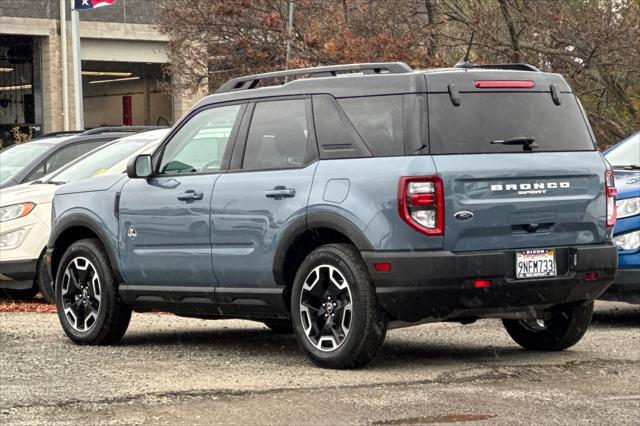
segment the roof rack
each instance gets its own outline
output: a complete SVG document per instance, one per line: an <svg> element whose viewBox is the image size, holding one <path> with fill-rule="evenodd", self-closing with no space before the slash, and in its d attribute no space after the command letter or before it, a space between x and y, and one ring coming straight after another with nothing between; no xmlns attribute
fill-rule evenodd
<svg viewBox="0 0 640 426"><path fill-rule="evenodd" d="M58 137L71 136L76 135L82 133L82 131L74 130L70 130L66 131L58 131L45 133L34 138L33 139L54 138Z"/></svg>
<svg viewBox="0 0 640 426"><path fill-rule="evenodd" d="M87 130L81 133L81 135L92 135L105 133L120 132L131 132L135 133L153 130L166 128L166 126L106 126L104 127L99 127Z"/></svg>
<svg viewBox="0 0 640 426"><path fill-rule="evenodd" d="M241 90L253 89L257 87L261 81L271 79L282 77L299 76L324 77L334 77L340 74L359 71L365 74L393 74L408 73L413 71L407 64L400 62L383 62L379 63L369 63L349 64L317 67L305 68L265 73L235 78L228 81L219 88L215 93L222 93Z"/></svg>
<svg viewBox="0 0 640 426"><path fill-rule="evenodd" d="M540 72L540 70L532 65L521 63L514 63L510 64L472 64L469 66L455 65L459 68L484 69L499 69L510 70L529 71Z"/></svg>

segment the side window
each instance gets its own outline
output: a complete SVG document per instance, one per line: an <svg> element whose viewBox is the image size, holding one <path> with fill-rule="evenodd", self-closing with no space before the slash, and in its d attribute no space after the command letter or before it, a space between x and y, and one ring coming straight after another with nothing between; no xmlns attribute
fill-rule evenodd
<svg viewBox="0 0 640 426"><path fill-rule="evenodd" d="M57 151L52 155L42 164L28 176L27 180L31 181L39 179L55 171L92 150L105 143L107 141L92 141L94 142L74 143Z"/></svg>
<svg viewBox="0 0 640 426"><path fill-rule="evenodd" d="M232 105L203 110L197 114L178 130L165 147L159 169L160 174L196 173L201 172L216 172L220 170L225 150L233 129L239 118L239 113L243 105Z"/></svg>
<svg viewBox="0 0 640 426"><path fill-rule="evenodd" d="M402 95L393 95L391 96L382 96L347 98L339 99L338 102L374 156L391 156L404 155L404 144L403 101Z"/></svg>
<svg viewBox="0 0 640 426"><path fill-rule="evenodd" d="M321 159L356 158L371 157L372 153L354 128L349 119L340 107L333 96L329 95L314 95L312 98L315 130Z"/></svg>
<svg viewBox="0 0 640 426"><path fill-rule="evenodd" d="M307 121L307 110L310 100L302 99L289 100L270 101L256 103L246 142L243 164L243 169L275 169L297 167L303 166L313 151L311 151L309 128Z"/></svg>

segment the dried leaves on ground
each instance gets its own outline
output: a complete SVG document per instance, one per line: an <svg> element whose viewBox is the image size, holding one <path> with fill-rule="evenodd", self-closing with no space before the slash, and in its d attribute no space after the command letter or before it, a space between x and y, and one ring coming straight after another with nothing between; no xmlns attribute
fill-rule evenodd
<svg viewBox="0 0 640 426"><path fill-rule="evenodd" d="M50 304L44 301L44 299L18 300L0 299L0 313L22 312L43 313L56 313L56 309L55 305Z"/></svg>

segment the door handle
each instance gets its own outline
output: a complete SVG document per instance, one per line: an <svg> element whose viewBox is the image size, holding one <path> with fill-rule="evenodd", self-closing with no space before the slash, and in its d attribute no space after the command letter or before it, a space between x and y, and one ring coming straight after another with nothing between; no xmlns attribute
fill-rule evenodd
<svg viewBox="0 0 640 426"><path fill-rule="evenodd" d="M183 201L189 201L202 200L203 198L203 192L197 192L194 190L188 190L183 193L179 194L177 197L178 200Z"/></svg>
<svg viewBox="0 0 640 426"><path fill-rule="evenodd" d="M274 189L265 191L265 196L268 198L272 198L277 200L285 198L290 198L295 196L295 189L291 188L287 188L283 186L276 186Z"/></svg>

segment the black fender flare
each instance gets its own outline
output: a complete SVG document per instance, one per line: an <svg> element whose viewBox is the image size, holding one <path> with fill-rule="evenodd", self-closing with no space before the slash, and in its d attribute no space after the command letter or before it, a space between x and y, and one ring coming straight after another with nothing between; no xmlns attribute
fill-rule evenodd
<svg viewBox="0 0 640 426"><path fill-rule="evenodd" d="M326 212L316 212L294 219L283 231L276 248L273 266L273 273L276 284L281 286L285 280L284 267L289 248L298 237L308 230L316 228L327 228L345 235L356 247L360 251L372 251L373 247L362 231L354 224L349 220L338 214Z"/></svg>
<svg viewBox="0 0 640 426"><path fill-rule="evenodd" d="M118 266L117 257L117 253L109 242L110 240L100 224L89 216L81 213L71 213L60 220L52 230L46 247L51 251L55 252L56 248L56 243L60 236L66 231L74 227L82 227L86 228L96 235L104 247L107 254L110 265L118 283L124 282ZM52 274L54 281L56 274ZM60 258L63 256L60 253Z"/></svg>

